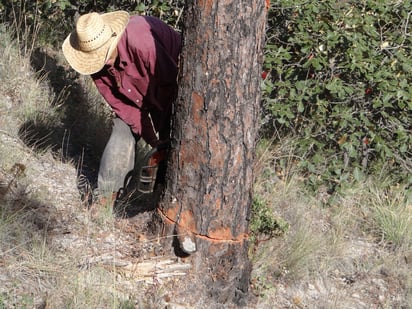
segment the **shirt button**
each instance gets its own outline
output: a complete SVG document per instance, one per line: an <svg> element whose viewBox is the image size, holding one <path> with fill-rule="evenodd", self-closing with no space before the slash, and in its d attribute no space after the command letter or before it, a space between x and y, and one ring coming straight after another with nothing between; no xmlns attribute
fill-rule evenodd
<svg viewBox="0 0 412 309"><path fill-rule="evenodd" d="M128 92L131 92L131 89L128 89Z"/></svg>
<svg viewBox="0 0 412 309"><path fill-rule="evenodd" d="M139 103L139 99L137 99L136 102Z"/></svg>

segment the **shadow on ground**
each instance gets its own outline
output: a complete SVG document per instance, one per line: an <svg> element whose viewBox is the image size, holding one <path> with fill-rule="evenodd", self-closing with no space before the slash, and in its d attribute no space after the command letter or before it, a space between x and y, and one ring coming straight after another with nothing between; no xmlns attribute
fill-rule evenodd
<svg viewBox="0 0 412 309"><path fill-rule="evenodd" d="M66 69L57 63L56 59L40 48L36 48L33 52L30 59L33 69L42 76L46 76L49 82L51 90L58 101L52 103L54 108L58 103L59 119L49 119L43 115L35 115L20 127L19 136L28 146L38 151L49 149L60 156L63 161L72 161L77 163L79 175L83 173L93 185L96 181L96 175L99 163L99 159L109 135L111 129L107 126L108 120L99 119L91 108L84 88L81 84L79 77L74 71ZM100 125L95 125L101 120Z"/></svg>

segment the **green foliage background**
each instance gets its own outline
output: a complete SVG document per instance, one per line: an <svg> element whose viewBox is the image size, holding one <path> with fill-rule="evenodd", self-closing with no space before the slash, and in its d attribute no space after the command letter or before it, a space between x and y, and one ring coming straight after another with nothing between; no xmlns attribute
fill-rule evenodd
<svg viewBox="0 0 412 309"><path fill-rule="evenodd" d="M295 155L304 158L297 163L307 172L310 183L316 186L321 182L327 182L332 188L354 179L361 180L367 175L381 173L390 174L393 182L412 182L411 146L412 142L412 100L411 15L412 5L410 1L296 1L282 0L273 2L268 21L265 69L268 74L264 83L264 117L263 131L270 136L276 131L280 138L291 134L298 137Z"/></svg>
<svg viewBox="0 0 412 309"><path fill-rule="evenodd" d="M412 131L412 104L411 17L412 5L410 1L369 0L357 1L329 1L280 0L272 2L268 15L267 40L265 54L262 109L262 136L281 140L292 135L296 143L294 151L295 162L306 175L310 185L316 187L321 183L326 183L331 190L353 180L361 180L368 175L377 175L383 171L392 178L391 182L412 182L412 161L411 157ZM0 8L3 21L11 23L26 34L36 35L39 44L46 44L58 48L65 37L72 30L77 16L90 11L101 12L122 9L132 13L158 16L180 30L185 0L110 0L39 0L35 1L13 0L0 0ZM279 160L279 168L286 168L286 161Z"/></svg>
<svg viewBox="0 0 412 309"><path fill-rule="evenodd" d="M17 0L0 0L0 10L3 20L17 24L19 29L34 27L39 27L39 31L35 31L40 44L51 44L56 47L60 47L61 42L73 29L76 18L80 15L90 12L105 12L117 10L125 10L131 13L156 16L167 22L171 25L177 28L181 27L181 17L184 6L184 0L144 0L140 1L134 0L37 0L33 1Z"/></svg>

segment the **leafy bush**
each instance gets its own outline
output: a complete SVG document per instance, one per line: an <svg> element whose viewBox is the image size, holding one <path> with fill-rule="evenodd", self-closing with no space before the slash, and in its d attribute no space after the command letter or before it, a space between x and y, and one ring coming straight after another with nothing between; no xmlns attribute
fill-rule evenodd
<svg viewBox="0 0 412 309"><path fill-rule="evenodd" d="M183 0L145 0L141 1L129 0L113 0L109 1L103 0L40 0L36 1L14 0L0 0L0 10L4 21L14 23L17 30L27 33L27 29L36 34L37 38L41 44L47 43L59 47L63 40L73 29L77 16L90 12L107 12L117 10L125 10L133 14L137 14L157 16L171 25L177 28L181 27L181 17L183 9Z"/></svg>
<svg viewBox="0 0 412 309"><path fill-rule="evenodd" d="M250 224L250 228L253 242L259 242L261 237L266 240L272 237L281 235L287 231L289 227L288 223L282 219L278 217L276 217L272 210L263 199L258 196L254 198L252 204L252 208Z"/></svg>
<svg viewBox="0 0 412 309"><path fill-rule="evenodd" d="M411 22L411 1L302 1L280 0L274 2L268 16L267 42L264 67L266 76L263 86L264 134L272 135L275 130L282 137L288 134L299 136L298 155L307 158L298 164L307 171L311 184L327 181L334 187L350 179L360 180L366 175L384 169L392 173L395 181L412 181L411 147L412 143L412 93Z"/></svg>
<svg viewBox="0 0 412 309"><path fill-rule="evenodd" d="M263 85L263 133L272 136L275 131L283 137L289 133L299 137L296 157L301 158L298 165L306 171L311 184L316 185L320 182L328 182L332 188L351 179L361 180L366 175L384 169L392 173L395 181L412 183L411 135L412 88L410 87L412 66L411 51L411 1L335 1L325 0L320 2L279 0L273 2L268 17L267 41L264 68L268 74ZM72 30L77 16L90 11L104 12L121 9L134 13L158 16L176 28L181 28L181 18L184 6L184 0L110 0L44 0L34 1L12 0L0 0L0 9L3 20L12 22L24 36L37 35L40 44L50 44L59 48L66 35Z"/></svg>

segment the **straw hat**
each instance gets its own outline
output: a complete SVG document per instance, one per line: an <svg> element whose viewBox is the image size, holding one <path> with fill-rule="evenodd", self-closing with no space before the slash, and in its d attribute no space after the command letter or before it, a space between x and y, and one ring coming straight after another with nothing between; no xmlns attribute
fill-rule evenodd
<svg viewBox="0 0 412 309"><path fill-rule="evenodd" d="M129 20L129 14L124 11L118 11L103 14L91 13L80 16L76 24L76 30L69 34L62 45L63 53L65 57L74 70L84 75L88 75L93 74L101 70L104 66L108 58L116 47Z"/></svg>

